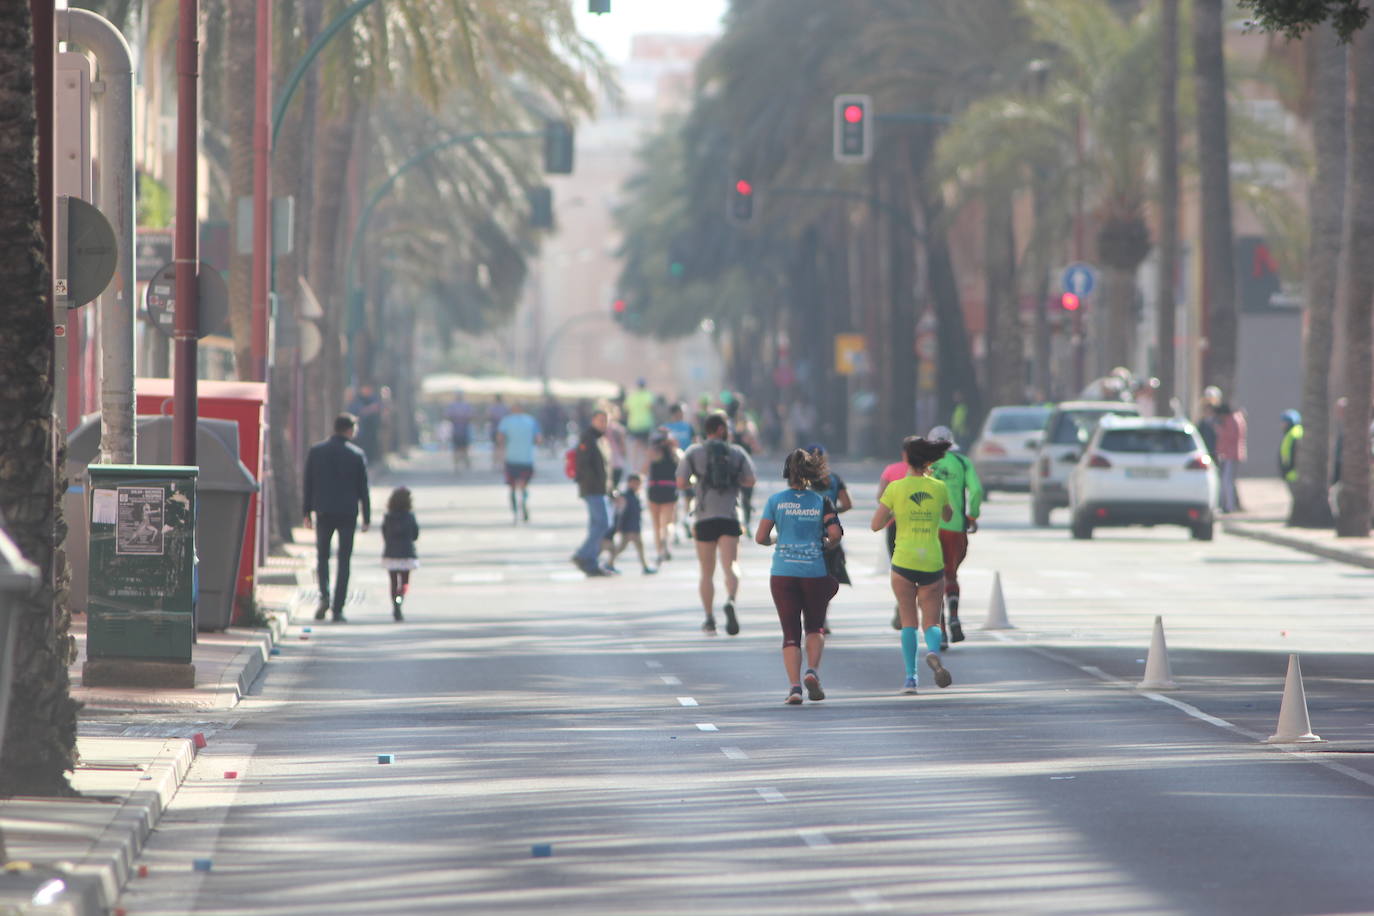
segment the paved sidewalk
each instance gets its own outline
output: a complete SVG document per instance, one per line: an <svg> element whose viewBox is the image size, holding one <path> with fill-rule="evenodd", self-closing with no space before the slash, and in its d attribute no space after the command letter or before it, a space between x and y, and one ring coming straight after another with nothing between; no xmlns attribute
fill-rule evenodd
<svg viewBox="0 0 1374 916"><path fill-rule="evenodd" d="M1243 512L1221 517L1221 528L1228 533L1258 539L1341 562L1374 569L1374 537L1356 538L1337 537L1333 530L1288 527L1285 523L1290 505L1290 497L1286 486L1276 478L1240 479L1238 484Z"/></svg>
<svg viewBox="0 0 1374 916"><path fill-rule="evenodd" d="M308 605L314 594L300 585L309 572L297 548L287 557L274 557L260 575L257 603L271 625L263 629L232 628L220 633L200 633L193 650L197 687L190 689L87 687L80 684L86 639L84 614L75 616L72 631L79 649L71 670L73 698L85 704L78 723L77 747L80 761L70 780L81 797L69 799L14 798L0 801L0 821L12 870L0 874L0 913L57 912L106 916L131 874L132 864L189 770L197 750L197 736L213 743L216 729L226 727L222 716L239 702L263 670L295 611ZM39 909L34 905L35 893L55 880L65 885L53 900L67 909Z"/></svg>

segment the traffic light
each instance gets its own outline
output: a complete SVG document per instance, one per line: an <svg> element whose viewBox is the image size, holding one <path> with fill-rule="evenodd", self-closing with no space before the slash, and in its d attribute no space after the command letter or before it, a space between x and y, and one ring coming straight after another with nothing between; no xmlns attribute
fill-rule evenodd
<svg viewBox="0 0 1374 916"><path fill-rule="evenodd" d="M624 299L615 299L612 304L612 316L618 321L623 319L627 309L627 304Z"/></svg>
<svg viewBox="0 0 1374 916"><path fill-rule="evenodd" d="M667 272L670 279L677 284L685 281L691 246L687 240L681 237L675 237L669 242Z"/></svg>
<svg viewBox="0 0 1374 916"><path fill-rule="evenodd" d="M734 184L730 192L728 203L728 213L731 220L741 224L749 222L752 218L754 201L754 190L752 184L744 179L739 179Z"/></svg>
<svg viewBox="0 0 1374 916"><path fill-rule="evenodd" d="M834 102L833 155L838 163L866 163L872 155L873 119L871 96L858 94L836 95Z"/></svg>
<svg viewBox="0 0 1374 916"><path fill-rule="evenodd" d="M573 171L574 148L574 134L572 126L568 122L552 120L546 123L544 138L544 171L550 174L569 174Z"/></svg>
<svg viewBox="0 0 1374 916"><path fill-rule="evenodd" d="M554 229L552 190L547 186L537 186L529 189L528 196L530 207L530 223L533 228L544 229Z"/></svg>
<svg viewBox="0 0 1374 916"><path fill-rule="evenodd" d="M1071 313L1078 311L1081 305L1080 297L1076 293L1066 291L1061 294L1060 299L1060 305L1063 311Z"/></svg>

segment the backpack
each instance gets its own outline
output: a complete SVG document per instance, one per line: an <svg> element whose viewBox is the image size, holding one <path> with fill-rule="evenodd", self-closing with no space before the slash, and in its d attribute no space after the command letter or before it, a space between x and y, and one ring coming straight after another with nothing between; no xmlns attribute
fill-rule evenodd
<svg viewBox="0 0 1374 916"><path fill-rule="evenodd" d="M706 488L717 490L729 490L737 488L740 475L740 465L733 455L730 446L724 441L714 439L708 441L705 448L706 460L702 481Z"/></svg>
<svg viewBox="0 0 1374 916"><path fill-rule="evenodd" d="M566 450L564 457L565 463L564 467L567 478L571 480L576 480L577 476L577 446Z"/></svg>

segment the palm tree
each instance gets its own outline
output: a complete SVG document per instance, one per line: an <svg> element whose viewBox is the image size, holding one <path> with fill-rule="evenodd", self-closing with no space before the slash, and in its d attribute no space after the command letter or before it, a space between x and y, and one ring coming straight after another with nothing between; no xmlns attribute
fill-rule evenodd
<svg viewBox="0 0 1374 916"><path fill-rule="evenodd" d="M1203 271L1203 306L1207 319L1207 351L1205 378L1231 396L1234 392L1238 340L1231 198L1231 160L1227 122L1225 59L1223 51L1223 0L1194 0L1192 25L1197 125L1197 152L1200 177L1202 267Z"/></svg>
<svg viewBox="0 0 1374 916"><path fill-rule="evenodd" d="M6 325L0 343L0 513L18 547L42 572L41 586L32 594L12 597L19 616L12 695L0 769L0 795L73 795L65 774L75 766L76 704L71 700L67 672L70 614L58 601L52 586L56 549L65 535L52 459L53 332L49 301L50 282L40 221L40 197L35 155L38 131L35 110L34 51L30 3L25 0L0 0L0 158L5 176L5 193L0 196L0 286L7 298Z"/></svg>
<svg viewBox="0 0 1374 916"><path fill-rule="evenodd" d="M1158 174L1159 243L1156 312L1156 357L1155 372L1160 382L1156 395L1156 412L1162 416L1170 414L1170 403L1174 396L1175 366L1176 305L1174 291L1177 267L1179 207L1178 97L1179 0L1161 0L1160 32L1159 36L1161 52L1159 116Z"/></svg>
<svg viewBox="0 0 1374 916"><path fill-rule="evenodd" d="M1371 351L1374 310L1374 276L1366 267L1374 261L1374 30L1366 27L1352 37L1349 58L1349 77L1352 90L1349 103L1346 208L1344 217L1343 246L1345 294L1346 411L1342 459L1342 482L1338 502L1337 535L1345 537L1366 537L1370 531L1370 450L1371 390L1374 385L1374 356Z"/></svg>
<svg viewBox="0 0 1374 916"><path fill-rule="evenodd" d="M1328 491L1330 456L1330 403L1329 368L1333 351L1333 324L1341 253L1346 161L1345 93L1347 73L1346 51L1333 26L1322 23L1304 43L1306 54L1305 70L1309 75L1304 98L1311 99L1308 112L1313 128L1316 168L1308 196L1309 242L1306 275L1306 321L1303 356L1304 374L1302 401L1304 440L1298 455L1298 479L1288 524L1305 527L1330 527L1332 520Z"/></svg>

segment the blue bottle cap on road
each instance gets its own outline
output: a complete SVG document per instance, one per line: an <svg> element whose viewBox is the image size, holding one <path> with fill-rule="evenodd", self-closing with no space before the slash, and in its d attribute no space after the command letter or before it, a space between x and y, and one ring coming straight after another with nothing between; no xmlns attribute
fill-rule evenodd
<svg viewBox="0 0 1374 916"><path fill-rule="evenodd" d="M193 867L195 871L204 872L209 872L212 868L212 860L208 858L199 858L193 860Z"/></svg>
<svg viewBox="0 0 1374 916"><path fill-rule="evenodd" d="M377 757L378 764L390 764L394 763L394 755L390 754L379 754Z"/></svg>
<svg viewBox="0 0 1374 916"><path fill-rule="evenodd" d="M552 844L534 844L531 848L531 853L532 857L552 857Z"/></svg>

